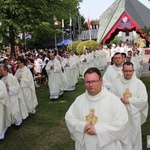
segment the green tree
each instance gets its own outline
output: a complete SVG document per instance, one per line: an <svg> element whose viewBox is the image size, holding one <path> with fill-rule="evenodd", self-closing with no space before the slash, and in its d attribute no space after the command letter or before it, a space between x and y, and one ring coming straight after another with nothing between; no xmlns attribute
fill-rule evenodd
<svg viewBox="0 0 150 150"><path fill-rule="evenodd" d="M11 46L11 54L15 56L15 52L14 45L15 47L17 37L19 33L24 33L28 32L33 34L34 40L40 41L42 36L43 38L45 34L51 36L58 27L59 30L60 26L56 27L54 27L54 21L52 17L57 16L58 20L61 20L63 18L69 18L70 15L74 16L76 13L77 9L76 9L79 4L80 1L81 3L81 0L73 0L75 1L69 0L57 0L57 2L54 0L43 0L45 1L37 0L32 1L22 0L1 0L0 3L0 19L1 25L0 30L0 34L3 38L3 43L8 44L8 42Z"/></svg>
<svg viewBox="0 0 150 150"><path fill-rule="evenodd" d="M147 40L150 38L150 27L145 26L142 30L142 31L146 34L144 38Z"/></svg>
<svg viewBox="0 0 150 150"><path fill-rule="evenodd" d="M120 45L122 41L121 38L122 37L116 36L115 37L110 43L110 44L114 44L113 43L117 45L119 44Z"/></svg>

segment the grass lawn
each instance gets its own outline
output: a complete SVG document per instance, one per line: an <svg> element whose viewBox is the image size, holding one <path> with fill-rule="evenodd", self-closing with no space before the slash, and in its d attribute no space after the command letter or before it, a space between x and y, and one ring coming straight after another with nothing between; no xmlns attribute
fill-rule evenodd
<svg viewBox="0 0 150 150"><path fill-rule="evenodd" d="M50 101L49 98L49 90L43 85L41 85L41 87L37 89L37 95L39 104L36 110L37 110L36 114L34 116L30 117L23 121L21 128L21 129L17 130L12 126L7 130L4 141L0 143L0 150L74 150L74 143L71 139L64 120L64 116L69 107L76 97L85 91L85 89L83 83L83 79L80 78L78 83L76 86L76 90L71 92L65 92L63 97L56 101ZM150 110L149 112L149 116L147 122L142 126L143 136L143 149L146 150L146 145L147 145L146 141L147 135L150 135ZM142 80L146 85L149 95L150 97L150 77L143 77Z"/></svg>

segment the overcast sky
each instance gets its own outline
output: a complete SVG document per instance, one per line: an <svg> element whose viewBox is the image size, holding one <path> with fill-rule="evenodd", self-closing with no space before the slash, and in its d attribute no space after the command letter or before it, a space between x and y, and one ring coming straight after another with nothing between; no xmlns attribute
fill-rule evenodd
<svg viewBox="0 0 150 150"><path fill-rule="evenodd" d="M86 19L87 21L87 18L90 18L90 20L94 20L99 19L99 17L112 3L116 0L83 0L83 1L80 5L80 10L79 10L82 16L83 15ZM150 9L150 1L148 0L138 0L145 5Z"/></svg>

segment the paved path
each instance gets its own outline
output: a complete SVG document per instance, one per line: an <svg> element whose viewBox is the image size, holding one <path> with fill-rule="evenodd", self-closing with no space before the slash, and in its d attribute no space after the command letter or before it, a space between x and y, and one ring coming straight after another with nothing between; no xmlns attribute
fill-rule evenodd
<svg viewBox="0 0 150 150"><path fill-rule="evenodd" d="M147 62L143 62L143 68L141 76L150 76L149 65Z"/></svg>
<svg viewBox="0 0 150 150"><path fill-rule="evenodd" d="M143 59L143 65L142 76L150 76L149 66L150 64L149 65L148 61L150 57L150 55L145 55Z"/></svg>

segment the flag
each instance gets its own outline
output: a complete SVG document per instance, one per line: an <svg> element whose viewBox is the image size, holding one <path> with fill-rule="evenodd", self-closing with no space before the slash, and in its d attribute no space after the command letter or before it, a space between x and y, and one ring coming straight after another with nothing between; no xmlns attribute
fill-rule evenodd
<svg viewBox="0 0 150 150"><path fill-rule="evenodd" d="M64 19L62 19L62 28L64 28Z"/></svg>
<svg viewBox="0 0 150 150"><path fill-rule="evenodd" d="M22 41L23 37L23 33L19 33L18 35L18 39L19 37Z"/></svg>
<svg viewBox="0 0 150 150"><path fill-rule="evenodd" d="M32 37L30 33L25 33L25 39L31 39Z"/></svg>
<svg viewBox="0 0 150 150"><path fill-rule="evenodd" d="M91 30L91 25L89 17L88 20L88 30Z"/></svg>
<svg viewBox="0 0 150 150"><path fill-rule="evenodd" d="M70 28L72 25L72 18L70 16Z"/></svg>
<svg viewBox="0 0 150 150"><path fill-rule="evenodd" d="M54 18L54 25L59 25L59 21L58 21L56 16L54 16L53 20Z"/></svg>

